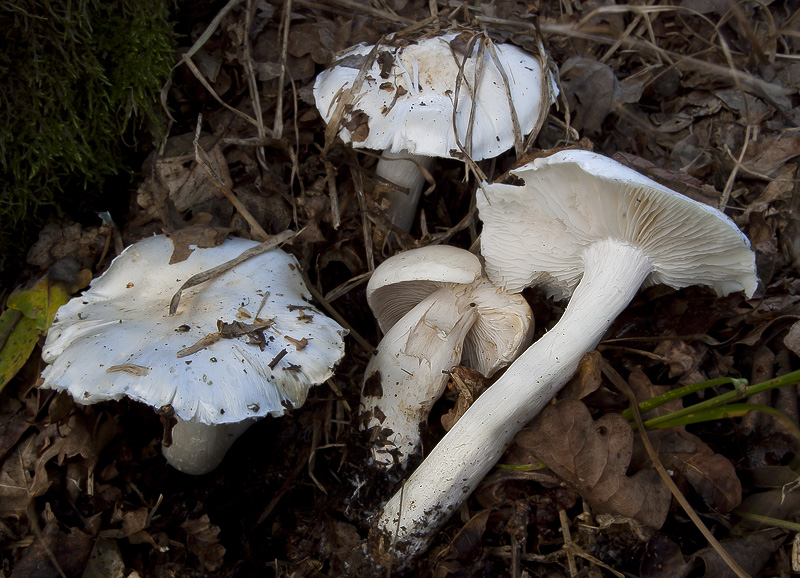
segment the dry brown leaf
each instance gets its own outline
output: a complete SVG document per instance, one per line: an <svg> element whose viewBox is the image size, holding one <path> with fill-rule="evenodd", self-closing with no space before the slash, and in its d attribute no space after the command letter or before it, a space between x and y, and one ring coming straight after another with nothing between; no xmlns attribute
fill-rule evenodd
<svg viewBox="0 0 800 578"><path fill-rule="evenodd" d="M679 545L663 534L656 534L646 545L645 552L640 565L640 578L684 578L693 570L693 565L685 560Z"/></svg>
<svg viewBox="0 0 800 578"><path fill-rule="evenodd" d="M203 514L198 520L187 520L179 526L187 533L187 546L189 551L198 557L203 564L208 570L213 571L219 568L222 564L224 555L226 550L219 542L218 536L220 531L219 527L211 524L207 514Z"/></svg>
<svg viewBox="0 0 800 578"><path fill-rule="evenodd" d="M485 509L474 515L459 531L453 539L448 548L438 556L436 567L434 571L434 578L442 578L462 574L465 566L475 562L476 558L482 554L481 544L491 510Z"/></svg>
<svg viewBox="0 0 800 578"><path fill-rule="evenodd" d="M595 135L601 132L603 122L608 115L622 98L622 89L611 67L594 59L578 56L570 58L561 65L560 70L561 82L571 110L576 111L571 123L577 130L587 135Z"/></svg>
<svg viewBox="0 0 800 578"><path fill-rule="evenodd" d="M603 360L602 355L598 350L593 350L585 355L581 360L575 374L562 391L559 397L563 398L582 399L594 392L597 391L602 383L602 370Z"/></svg>
<svg viewBox="0 0 800 578"><path fill-rule="evenodd" d="M327 64L332 61L335 50L336 39L339 26L331 21L322 21L320 22L298 24L292 26L288 44L288 51L292 56L301 57L310 54L315 64Z"/></svg>
<svg viewBox="0 0 800 578"><path fill-rule="evenodd" d="M193 251L193 247L204 248L219 246L224 241L229 230L224 228L214 227L203 224L196 224L191 226L186 227L170 232L168 236L172 239L174 248L170 260L170 264L181 262L188 258Z"/></svg>
<svg viewBox="0 0 800 578"><path fill-rule="evenodd" d="M123 510L120 504L116 504L110 521L115 524L121 524L121 528L119 532L114 534L114 538L123 538L131 536L143 530L147 527L148 509L143 507L135 510L129 511Z"/></svg>
<svg viewBox="0 0 800 578"><path fill-rule="evenodd" d="M727 513L740 504L742 497L741 483L736 474L734 466L726 457L715 453L699 438L683 430L674 430L665 433L660 439L658 445L659 458L664 466L686 480L711 508L720 513Z"/></svg>
<svg viewBox="0 0 800 578"><path fill-rule="evenodd" d="M790 349L795 354L800 356L800 321L793 324L783 340L784 345Z"/></svg>
<svg viewBox="0 0 800 578"><path fill-rule="evenodd" d="M722 541L721 544L730 556L738 562L748 575L753 576L761 575L761 571L772 555L784 542L788 534L787 530L772 528L759 532L754 532L733 540ZM702 578L734 578L738 576L720 556L718 552L712 547L708 547L694 554L693 560L701 560L705 565L705 572Z"/></svg>
<svg viewBox="0 0 800 578"><path fill-rule="evenodd" d="M219 196L218 190L202 166L195 161L194 134L193 132L169 138L163 156L153 153L153 157L149 160L153 169L139 189L137 196L137 204L144 209L162 205L167 197L178 211L182 213L189 210L197 210L202 204L215 199ZM198 142L206 154L211 168L229 189L233 186L227 163L221 149L221 139L204 133Z"/></svg>
<svg viewBox="0 0 800 578"><path fill-rule="evenodd" d="M94 544L95 537L99 529L100 521L99 515L88 519L83 529L64 527L54 516L48 505L44 513L46 523L41 532L41 536L28 548L24 549L22 557L15 565L9 578L63 578L63 576L81 576L85 568ZM51 560L51 554L60 566L56 568Z"/></svg>
<svg viewBox="0 0 800 578"><path fill-rule="evenodd" d="M518 438L516 443L525 443L552 471L580 493L597 512L621 515L658 529L665 520L671 499L670 492L653 469L640 470L630 477L626 472L632 456L634 434L626 420L620 414L607 414L595 422L584 404L576 400L563 400L546 408L525 432L524 442Z"/></svg>
<svg viewBox="0 0 800 578"><path fill-rule="evenodd" d="M707 378L699 372L699 368L708 350L707 346L698 341L695 342L691 345L683 340L673 340L671 341L662 341L655 349L654 353L661 356L669 358L669 377L673 378L678 377L682 383L691 383L703 381Z"/></svg>
<svg viewBox="0 0 800 578"><path fill-rule="evenodd" d="M747 150L743 164L744 168L753 174L776 178L783 167L788 161L800 154L800 136L785 136L793 133L786 133L776 137L772 137L756 142L751 142Z"/></svg>
<svg viewBox="0 0 800 578"><path fill-rule="evenodd" d="M23 516L29 503L33 499L31 474L37 457L33 434L24 439L12 452L8 454L0 467L0 514L4 518L12 516Z"/></svg>

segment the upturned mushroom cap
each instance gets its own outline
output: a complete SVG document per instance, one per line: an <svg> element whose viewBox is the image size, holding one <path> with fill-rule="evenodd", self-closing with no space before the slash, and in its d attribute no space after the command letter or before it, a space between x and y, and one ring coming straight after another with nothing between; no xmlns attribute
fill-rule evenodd
<svg viewBox="0 0 800 578"><path fill-rule="evenodd" d="M488 376L511 361L529 342L533 332L533 322L529 307L523 298L495 286L482 276L482 267L478 257L466 250L446 245L435 245L410 250L392 257L376 268L367 286L367 300L382 330L386 332L409 311L434 291L444 286L463 286L456 292L468 294L479 315L467 334L464 344L464 356L473 368Z"/></svg>
<svg viewBox="0 0 800 578"><path fill-rule="evenodd" d="M363 64L373 50L373 46L359 45L343 53L333 65L317 77L314 90L317 107L326 122L330 122L342 98L347 105L341 120L340 137L354 146L395 152L406 151L422 156L452 157L460 151L453 128L453 113L458 73L469 39L466 35L447 34L417 41L403 47L381 46L358 86L354 87ZM538 122L543 107L549 107L552 98L550 77L545 78L540 60L512 45L494 44L499 63L495 61L488 47L479 59L479 38L464 66L464 79L458 92L456 123L460 142L474 160L494 157L512 147L515 139L511 105L516 112L521 136L531 132ZM469 87L477 85L471 142L466 143L473 102ZM482 76L475 83L475 74L479 69Z"/></svg>
<svg viewBox="0 0 800 578"><path fill-rule="evenodd" d="M478 279L482 273L482 266L477 256L463 249L445 245L433 245L406 251L395 255L385 261L375 269L368 283L366 293L367 301L377 320L381 330L385 333L401 318L428 295L447 283L467 285Z"/></svg>
<svg viewBox="0 0 800 578"><path fill-rule="evenodd" d="M564 150L547 157L537 159L510 172L526 181L524 186L497 184L484 185L477 195L477 203L483 225L481 243L487 275L496 283L513 292L537 284L557 298L569 297L582 277L584 249L596 241L610 239L639 247L651 261L653 272L646 278L645 285L661 283L677 288L699 284L711 286L720 295L740 290L751 296L756 289L755 258L747 238L729 218L717 210L681 195L607 157L583 150Z"/></svg>
<svg viewBox="0 0 800 578"><path fill-rule="evenodd" d="M276 248L247 260L214 279L184 291L176 315L168 315L170 299L189 277L231 260L258 243L233 238L214 248L196 248L186 260L169 265L174 243L165 236L153 236L128 247L81 297L75 298L57 312L57 319L48 334L42 357L49 365L43 372L43 387L68 391L80 403L89 404L128 397L158 408L170 404L178 418L210 425L239 422L250 418L282 414L286 408L302 406L310 387L329 378L344 352L343 329L312 306L295 258Z"/></svg>

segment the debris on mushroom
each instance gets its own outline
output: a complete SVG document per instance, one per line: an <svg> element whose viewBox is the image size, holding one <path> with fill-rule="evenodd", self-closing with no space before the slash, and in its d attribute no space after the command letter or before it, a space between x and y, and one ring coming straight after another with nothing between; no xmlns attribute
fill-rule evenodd
<svg viewBox="0 0 800 578"><path fill-rule="evenodd" d="M742 290L750 297L756 289L755 257L747 238L725 214L681 195L608 158L587 151L569 150L538 159L511 172L525 185L487 184L478 195L478 206L483 226L481 245L488 277L500 286L515 292L535 283L557 298L572 296L560 321L514 361L500 378L483 393L438 444L385 507L372 530L371 547L375 558L400 569L424 549L435 532L471 493L501 455L516 433L542 409L573 374L584 354L593 349L640 287L660 283L677 288L696 284L710 286L720 295Z"/></svg>
<svg viewBox="0 0 800 578"><path fill-rule="evenodd" d="M256 420L268 415L277 416L304 403L310 387L329 378L343 355L345 330L314 308L294 257L279 249L272 249L243 261L217 277L182 291L175 315L169 315L171 299L189 278L232 260L259 243L234 237L213 248L195 248L185 260L170 264L174 246L169 236L153 236L127 247L87 291L60 308L46 339L42 359L49 364L42 373L44 388L68 391L79 404L90 404L127 397L161 410L165 407L178 420L167 436L173 442L162 450L169 463L185 473L202 474L215 469L232 443ZM313 320L298 319L295 307L301 305Z"/></svg>
<svg viewBox="0 0 800 578"><path fill-rule="evenodd" d="M358 45L346 51L316 79L314 91L317 107L326 123L334 122L340 138L354 147L382 150L382 158L376 166L377 175L396 185L385 194L389 202L388 217L393 224L406 233L410 230L425 178L422 169L428 170L434 157L483 159L494 157L515 146L520 154L524 135L537 133L558 90L549 73L545 73L542 59L509 44L496 44L480 35L451 33L427 38L401 45Z"/></svg>
<svg viewBox="0 0 800 578"><path fill-rule="evenodd" d="M361 428L373 430L375 436L372 449L375 462L382 466L405 465L408 458L421 446L420 425L426 420L433 405L441 396L447 384L449 371L464 357L472 367L488 377L507 364L531 341L533 326L531 310L524 298L494 286L482 273L481 263L473 253L456 247L439 245L413 249L387 259L374 271L367 288L368 302L385 334L366 369L361 398Z"/></svg>

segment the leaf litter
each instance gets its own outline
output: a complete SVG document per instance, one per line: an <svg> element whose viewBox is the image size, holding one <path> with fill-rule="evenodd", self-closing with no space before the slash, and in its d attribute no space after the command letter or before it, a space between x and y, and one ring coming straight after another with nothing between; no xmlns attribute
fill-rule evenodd
<svg viewBox="0 0 800 578"><path fill-rule="evenodd" d="M118 227L94 222L49 224L28 255L32 280L67 256L99 275L123 244L166 230L178 241L176 259L185 258L190 245L214 245L228 233L259 239L289 229L303 232L290 244L315 292L361 336L329 383L313 390L305 407L256 425L241 438L218 471L195 479L166 468L158 450L163 431L160 417L130 401L85 407L35 388L41 364L36 350L2 394L0 437L0 535L3 541L3 576L92 576L90 568L105 562L109 576L361 576L354 562L372 517L398 484L367 467L367 441L355 431L361 375L380 335L364 299L365 282L377 263L403 249L444 241L469 249L480 231L472 206L474 182L459 161L443 160L431 169L435 185L424 197L411 235L392 234L375 200L374 155L357 153L337 140L328 141L310 92L314 77L342 49L393 34L404 41L438 30L486 31L495 41L511 41L536 54L536 29L560 70L564 100L555 105L526 153L572 144L602 152L701 202L724 209L753 241L762 287L751 300L738 295L718 300L703 288L642 290L556 402L528 427L462 510L456 513L408 576L549 575L725 576L731 569L668 497L638 436L620 415L629 401L601 368L612 365L641 401L680 386L720 377L746 377L754 384L797 369L800 338L800 220L796 190L800 116L797 13L782 3L709 1L661 5L543 0L458 3L420 0L232 1L214 6L180 5L176 17L190 34L164 96L174 122L164 148L150 151L128 214L114 214ZM729 553L753 576L789 572L797 517L797 442L782 424L766 413L647 432L659 460ZM485 385L462 380L436 407L423 433L430 448ZM563 308L533 289L524 293L535 312L538 336L554 324ZM797 388L761 393L758 402L798 421ZM699 391L653 411L646 419L713 397L725 389ZM512 152L478 166L490 179L501 175L517 161ZM198 141L208 168L201 166L194 146L199 112L204 116ZM219 188L220 181L242 205L237 210Z"/></svg>

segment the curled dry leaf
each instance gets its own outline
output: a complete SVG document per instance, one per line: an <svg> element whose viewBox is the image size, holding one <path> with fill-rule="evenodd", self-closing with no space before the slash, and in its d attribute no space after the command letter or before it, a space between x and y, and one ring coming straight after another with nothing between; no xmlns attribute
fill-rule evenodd
<svg viewBox="0 0 800 578"><path fill-rule="evenodd" d="M693 568L693 564L686 561L678 544L663 534L656 534L647 544L641 561L639 575L643 578L685 578Z"/></svg>
<svg viewBox="0 0 800 578"><path fill-rule="evenodd" d="M653 469L640 470L631 477L626 474L633 450L634 431L620 414L609 414L594 422L585 404L576 400L564 400L546 408L532 424L518 436L517 443L524 443L557 475L582 495L585 500L598 512L616 514L632 518L643 524L656 528L662 525L667 515L671 497L668 490Z"/></svg>
<svg viewBox="0 0 800 578"><path fill-rule="evenodd" d="M447 549L437 556L437 563L434 572L434 578L443 578L451 576L464 574L466 564L471 566L479 558L485 555L481 547L483 534L484 534L491 510L485 509L474 515L459 531L455 536Z"/></svg>
<svg viewBox="0 0 800 578"><path fill-rule="evenodd" d="M783 543L788 534L787 530L776 528L772 528L765 530L748 534L733 540L722 541L722 545L732 558L738 562L748 575L757 576L773 554ZM737 575L712 547L707 547L692 556L694 561L701 560L705 566L705 572L702 578L735 578Z"/></svg>
<svg viewBox="0 0 800 578"><path fill-rule="evenodd" d="M198 557L203 564L208 570L213 571L221 567L226 549L219 542L219 527L211 524L208 515L205 514L196 520L186 520L180 527L187 533L187 546L189 551Z"/></svg>
<svg viewBox="0 0 800 578"><path fill-rule="evenodd" d="M217 189L204 169L195 161L194 132L169 138L163 156L154 153L144 166L154 166L152 173L147 176L137 193L137 203L142 209L153 210L163 205L168 198L180 213L190 210L196 211L204 203L218 197ZM229 189L233 185L228 169L227 163L222 153L220 139L204 133L198 141L205 152L212 169L222 180Z"/></svg>

